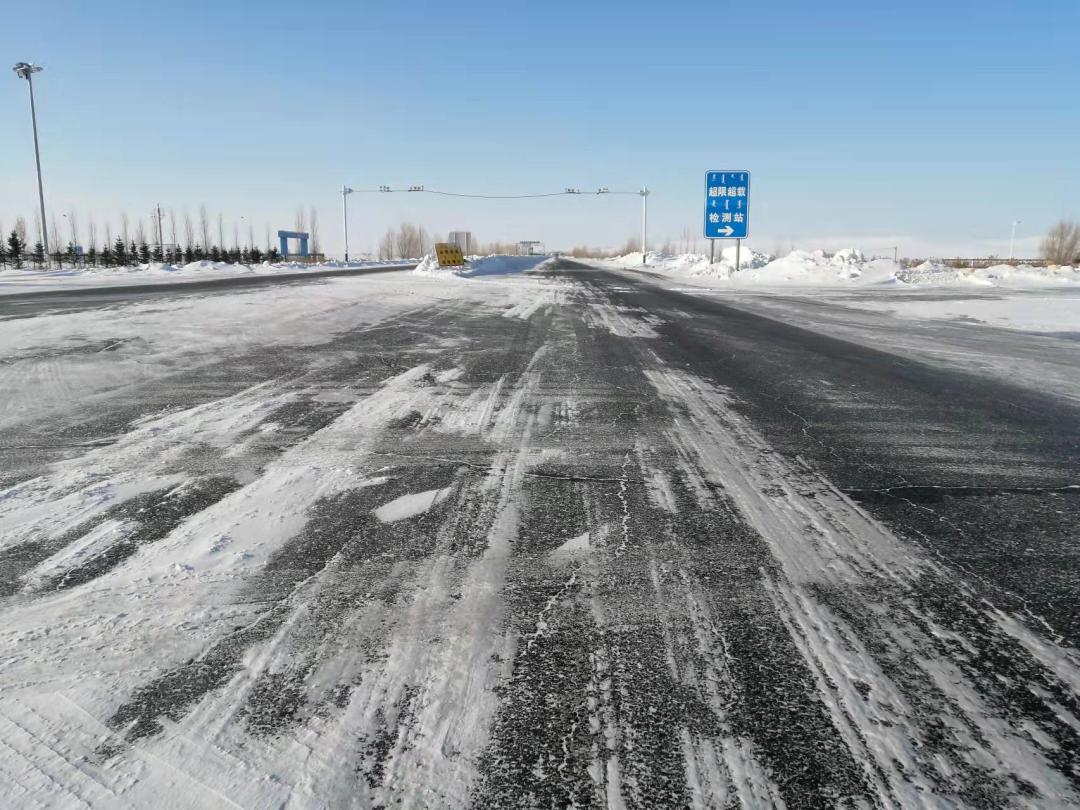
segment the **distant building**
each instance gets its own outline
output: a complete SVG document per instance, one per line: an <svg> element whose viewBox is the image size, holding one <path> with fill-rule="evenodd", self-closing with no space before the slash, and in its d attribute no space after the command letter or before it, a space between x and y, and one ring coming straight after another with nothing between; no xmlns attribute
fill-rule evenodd
<svg viewBox="0 0 1080 810"><path fill-rule="evenodd" d="M475 253L475 247L471 231L455 231L449 233L448 238L449 243L457 245L461 250L464 255L471 255Z"/></svg>
<svg viewBox="0 0 1080 810"><path fill-rule="evenodd" d="M520 255L543 255L545 251L543 242L532 240L526 240L518 242L518 251Z"/></svg>

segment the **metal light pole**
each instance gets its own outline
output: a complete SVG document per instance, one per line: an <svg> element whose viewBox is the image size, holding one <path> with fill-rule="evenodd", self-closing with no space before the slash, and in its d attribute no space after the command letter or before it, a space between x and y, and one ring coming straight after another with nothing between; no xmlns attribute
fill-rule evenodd
<svg viewBox="0 0 1080 810"><path fill-rule="evenodd" d="M1017 224L1021 224L1021 220L1014 220L1012 223L1011 235L1010 240L1009 260L1011 261L1014 257L1014 244Z"/></svg>
<svg viewBox="0 0 1080 810"><path fill-rule="evenodd" d="M343 185L342 187L343 209L344 254L344 260L347 264L349 260L348 235L347 212L347 198L348 194L353 193L353 189Z"/></svg>
<svg viewBox="0 0 1080 810"><path fill-rule="evenodd" d="M46 261L49 254L47 235L47 225L46 221L40 160L39 143L36 122L36 113L32 83L32 74L43 70L43 67L30 63L20 62L15 65L13 69L19 77L27 80L29 89L31 108L33 133L38 186L41 223L41 238Z"/></svg>
<svg viewBox="0 0 1080 810"><path fill-rule="evenodd" d="M159 253L161 257L161 261L164 262L165 258L162 223L163 215L160 204L156 204L156 218Z"/></svg>
<svg viewBox="0 0 1080 810"><path fill-rule="evenodd" d="M650 193L646 185L641 191L640 194L642 198L642 237L641 241L642 253L642 265L646 264L647 242L647 198Z"/></svg>
<svg viewBox="0 0 1080 810"><path fill-rule="evenodd" d="M61 214L63 218L68 221L71 236L70 241L73 247L77 245L77 235L74 221L69 216L67 212Z"/></svg>

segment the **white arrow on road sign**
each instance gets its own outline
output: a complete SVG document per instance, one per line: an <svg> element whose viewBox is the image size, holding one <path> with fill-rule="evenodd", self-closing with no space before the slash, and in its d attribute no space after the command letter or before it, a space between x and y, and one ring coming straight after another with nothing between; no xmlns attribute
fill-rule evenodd
<svg viewBox="0 0 1080 810"><path fill-rule="evenodd" d="M733 227L729 225L725 227L727 228L718 229L716 233L722 234L729 237L734 231Z"/></svg>

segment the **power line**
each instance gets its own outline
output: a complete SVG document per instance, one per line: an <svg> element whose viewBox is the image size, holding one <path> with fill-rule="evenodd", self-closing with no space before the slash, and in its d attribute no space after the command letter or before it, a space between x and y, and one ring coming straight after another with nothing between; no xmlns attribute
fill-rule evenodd
<svg viewBox="0 0 1080 810"><path fill-rule="evenodd" d="M489 195L449 192L445 191L422 189L423 192L443 196L486 199L525 199L549 197L564 196L572 192L560 192L533 194L511 195Z"/></svg>
<svg viewBox="0 0 1080 810"><path fill-rule="evenodd" d="M604 188L593 191L584 191L569 188L561 192L557 192L526 194L482 194L453 192L426 188L422 186L416 186L400 189L396 189L386 186L382 186L376 189L358 189L348 188L344 193L423 193L454 197L485 199L528 199L570 196L628 195L641 196L643 191L614 191Z"/></svg>
<svg viewBox="0 0 1080 810"><path fill-rule="evenodd" d="M530 194L512 194L502 195L453 192L426 188L420 184L403 189L396 189L383 185L376 189L355 189L344 185L341 190L343 201L343 225L345 237L345 256L348 261L348 225L347 196L353 193L424 193L457 198L488 199L503 200L549 198L571 196L598 196L611 195L640 196L642 200L642 263L646 263L647 247L647 199L650 192L646 186L639 191L611 190L607 187L601 187L595 191L582 192L579 188L566 187L562 192L554 192Z"/></svg>

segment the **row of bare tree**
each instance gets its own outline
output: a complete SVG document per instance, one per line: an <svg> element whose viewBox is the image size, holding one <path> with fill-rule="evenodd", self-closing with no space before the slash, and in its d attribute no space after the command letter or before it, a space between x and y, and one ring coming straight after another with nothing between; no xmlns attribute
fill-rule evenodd
<svg viewBox="0 0 1080 810"><path fill-rule="evenodd" d="M378 247L378 259L410 259L422 257L430 251L437 240L430 235L424 226L411 223L403 223L396 227L389 227L380 240Z"/></svg>
<svg viewBox="0 0 1080 810"><path fill-rule="evenodd" d="M153 209L148 218L131 218L127 212L121 212L119 226L114 230L112 222L106 222L100 231L94 216L88 216L84 228L75 210L52 217L47 231L51 257L61 261L66 257L115 255L114 244L158 247L157 254L169 255L186 253L209 256L214 253L223 257L236 255L242 252L268 254L275 249L270 226L265 225L263 249L257 246L253 222L245 217L231 223L231 233L227 232L224 216L220 211L213 220L205 205L200 205L196 219L186 209L178 216L175 209ZM13 255L9 248L0 255L0 260L18 261L23 255L41 262L44 258L41 242L42 227L39 216L35 212L32 230L24 217L17 217L11 230L17 237L15 243L23 246L25 254ZM312 253L321 253L318 210L313 207L309 209L297 208L294 220L295 230L310 232L309 246ZM1 222L0 230L6 245L10 235ZM130 252L124 259L133 260Z"/></svg>
<svg viewBox="0 0 1080 810"><path fill-rule="evenodd" d="M425 226L413 223L402 223L395 227L389 227L380 239L377 250L378 259L414 259L422 257L433 250L435 243L443 241L441 236L429 232ZM519 250L519 243L498 241L480 244L474 237L471 248L478 254L486 255L499 254L516 254Z"/></svg>
<svg viewBox="0 0 1080 810"><path fill-rule="evenodd" d="M1061 220L1052 227L1041 244L1041 254L1048 264L1057 265L1080 265L1080 222L1068 220Z"/></svg>

